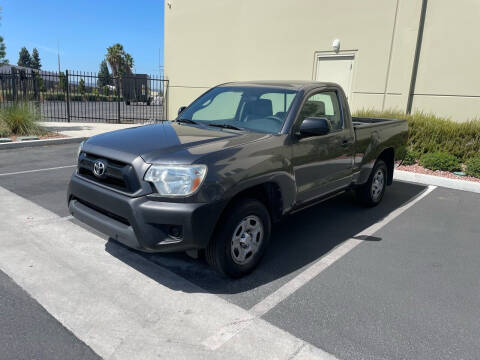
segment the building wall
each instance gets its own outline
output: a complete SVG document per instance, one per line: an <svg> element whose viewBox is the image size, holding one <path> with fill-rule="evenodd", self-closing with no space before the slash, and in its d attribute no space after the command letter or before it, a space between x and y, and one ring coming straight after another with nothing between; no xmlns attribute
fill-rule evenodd
<svg viewBox="0 0 480 360"><path fill-rule="evenodd" d="M480 119L480 44L478 38L480 31L480 1L476 0L430 0L428 3L423 40L419 65L413 108L429 112L435 112L459 121L463 121L476 116Z"/></svg>
<svg viewBox="0 0 480 360"><path fill-rule="evenodd" d="M165 12L165 73L170 81L169 118L174 118L180 105L187 105L210 87L227 81L256 80L314 79L315 55L332 52L332 41L338 38L341 42L340 53L351 52L355 54L352 90L349 99L352 108L395 108L404 111L406 106L417 37L421 5L421 0L261 0L167 0ZM419 95L414 98L414 109L433 110L442 115L453 113L456 119L465 120L468 110L460 114L453 103L477 102L454 96L451 105L438 105L440 95L457 95L467 91L466 95L478 94L478 85L470 82L467 87L468 77L461 83L456 82L456 75L452 74L443 82L439 75L447 70L453 72L467 68L472 70L474 59L463 59L454 65L448 52L439 62L438 57L444 51L448 51L452 44L436 45L444 39L453 40L465 31L463 41L471 43L464 51L471 51L476 32L466 32L478 15L479 4L474 0L458 0L454 2L443 0L429 1L416 93L429 95ZM462 14L453 17L455 23L446 25L445 17L461 2ZM458 29L455 28L465 13L469 13L468 23Z"/></svg>

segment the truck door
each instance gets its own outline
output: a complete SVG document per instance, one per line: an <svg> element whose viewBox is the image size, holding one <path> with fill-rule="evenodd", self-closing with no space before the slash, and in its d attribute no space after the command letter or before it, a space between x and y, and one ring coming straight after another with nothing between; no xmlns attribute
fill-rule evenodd
<svg viewBox="0 0 480 360"><path fill-rule="evenodd" d="M349 185L352 178L352 164L354 145L353 133L345 125L343 110L340 105L338 95L335 90L315 92L309 95L300 110L294 129L299 129L301 122L308 117L317 117L326 118L332 127L329 134L304 137L295 135L292 146L292 161L297 189L297 203L301 204Z"/></svg>

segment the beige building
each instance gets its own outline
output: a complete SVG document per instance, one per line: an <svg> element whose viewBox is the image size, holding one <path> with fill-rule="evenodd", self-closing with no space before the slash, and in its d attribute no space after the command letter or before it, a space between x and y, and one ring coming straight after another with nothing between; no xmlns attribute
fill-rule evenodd
<svg viewBox="0 0 480 360"><path fill-rule="evenodd" d="M225 0L165 0L165 75L170 81L169 106L169 119L174 118L180 105L187 105L208 88L223 82L243 80L280 80L291 79L333 81L343 85L353 109L372 108L379 109L420 110L450 117L457 121L463 121L480 115L480 0Z"/></svg>

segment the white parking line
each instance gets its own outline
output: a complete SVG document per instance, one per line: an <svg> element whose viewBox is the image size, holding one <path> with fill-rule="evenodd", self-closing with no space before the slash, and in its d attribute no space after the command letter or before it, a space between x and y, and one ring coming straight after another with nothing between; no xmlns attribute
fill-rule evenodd
<svg viewBox="0 0 480 360"><path fill-rule="evenodd" d="M53 170L63 169L68 168L76 167L78 165L66 165L68 166L63 166L47 168L38 169L15 172L7 173L0 174L0 177L3 176L17 175L22 174L38 172Z"/></svg>
<svg viewBox="0 0 480 360"><path fill-rule="evenodd" d="M203 342L204 346L212 350L219 348L237 334L253 323L255 319L259 318L265 314L315 277L358 245L363 242L362 238L372 235L397 217L431 193L438 186L429 186L426 190L409 202L393 211L380 221L365 229L353 237L347 240L335 248L326 255L313 263L302 272L271 294L255 305L249 311L251 316L244 318L245 321L239 322L233 326L222 328L219 332L208 338Z"/></svg>

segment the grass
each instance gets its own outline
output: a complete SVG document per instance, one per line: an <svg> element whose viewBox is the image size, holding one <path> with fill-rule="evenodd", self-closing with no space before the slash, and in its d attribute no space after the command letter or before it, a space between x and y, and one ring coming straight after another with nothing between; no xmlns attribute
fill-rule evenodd
<svg viewBox="0 0 480 360"><path fill-rule="evenodd" d="M467 175L475 177L480 178L480 157L475 157L468 160L467 159L466 166L466 171Z"/></svg>
<svg viewBox="0 0 480 360"><path fill-rule="evenodd" d="M0 138L4 138L9 136L11 132L7 125L0 119Z"/></svg>
<svg viewBox="0 0 480 360"><path fill-rule="evenodd" d="M461 162L465 162L469 159L475 157L480 157L480 119L474 119L468 122L458 123L449 119L430 114L419 112L410 115L406 115L400 111L390 110L385 111L367 110L360 110L355 113L355 116L368 117L401 118L407 119L409 127L409 132L408 147L411 154L419 159L423 154L440 152L451 154L458 158Z"/></svg>
<svg viewBox="0 0 480 360"><path fill-rule="evenodd" d="M0 110L0 133L4 136L14 135L21 136L35 135L37 136L46 134L46 130L41 127L38 123L40 116L37 111L26 103L16 103L2 107Z"/></svg>

